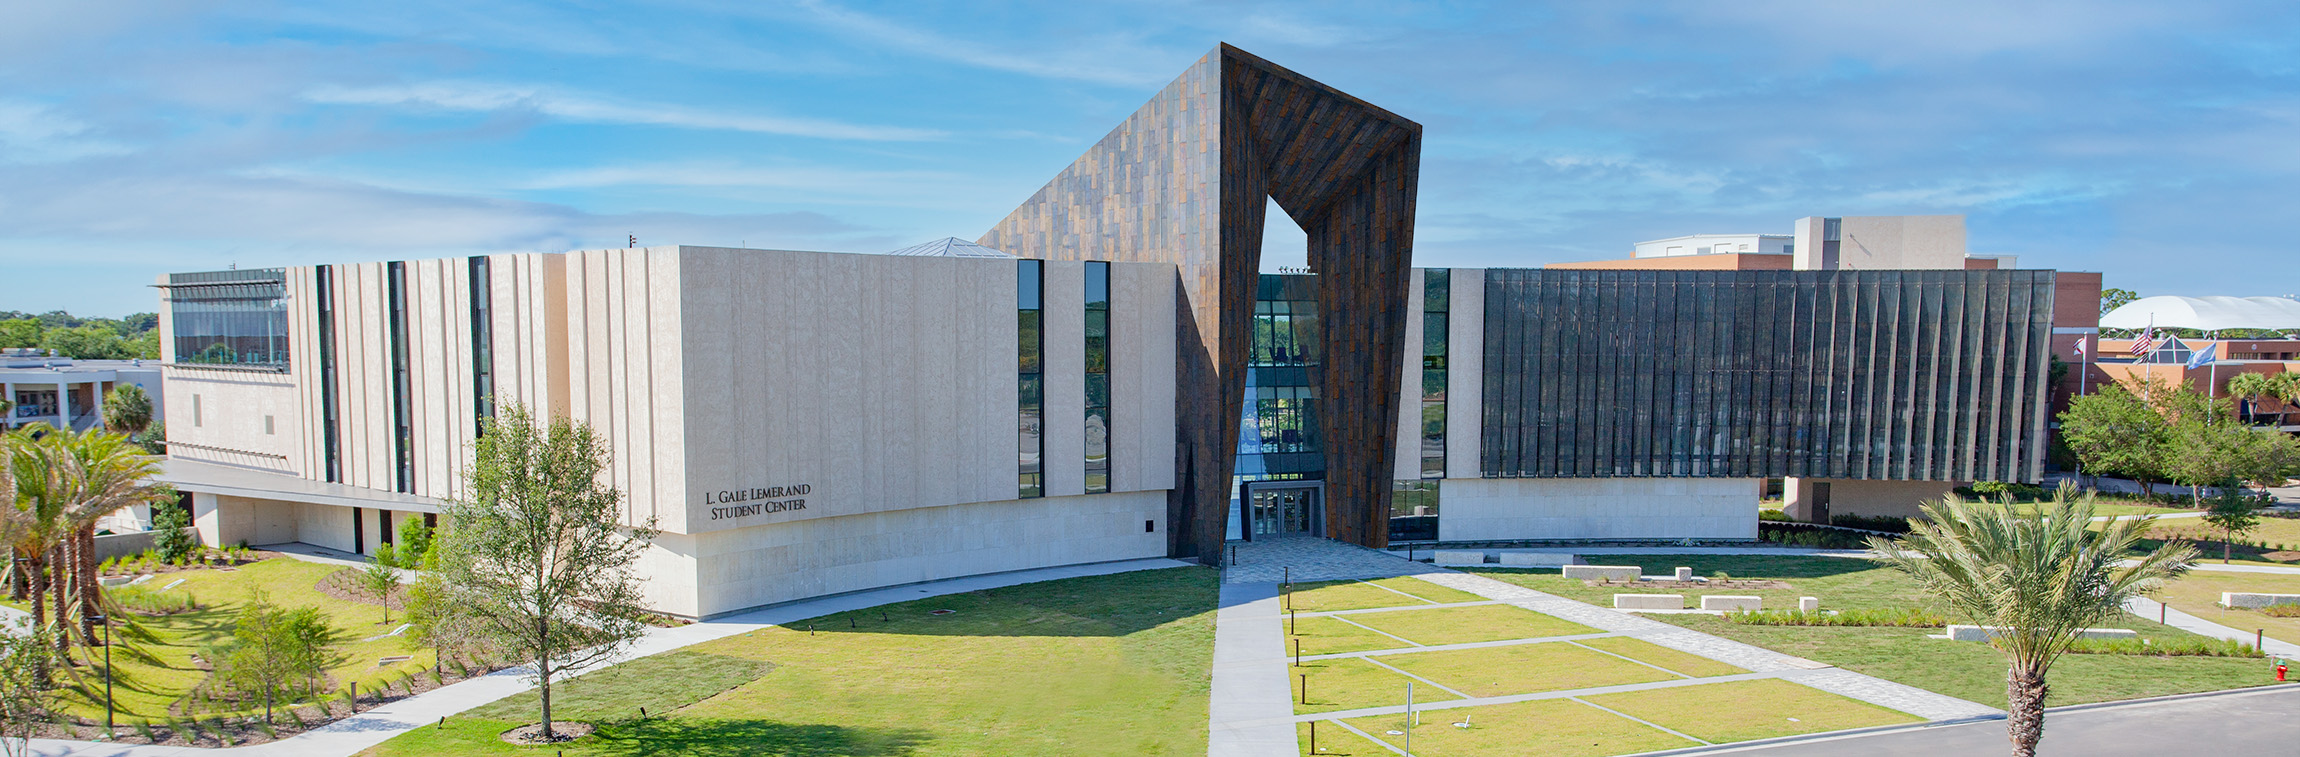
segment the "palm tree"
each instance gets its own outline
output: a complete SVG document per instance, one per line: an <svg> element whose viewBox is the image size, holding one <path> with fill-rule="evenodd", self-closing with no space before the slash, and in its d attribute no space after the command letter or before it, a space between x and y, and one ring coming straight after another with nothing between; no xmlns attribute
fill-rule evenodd
<svg viewBox="0 0 2300 757"><path fill-rule="evenodd" d="M2300 407L2300 372L2286 371L2273 375L2269 380L2269 394L2280 400L2286 412L2295 407ZM2282 425L2284 412L2279 412L2279 425Z"/></svg>
<svg viewBox="0 0 2300 757"><path fill-rule="evenodd" d="M2271 394L2273 382L2268 374L2247 372L2232 376L2226 386L2229 394L2242 402L2239 417L2249 422L2251 416L2255 414L2257 401L2263 396Z"/></svg>
<svg viewBox="0 0 2300 757"><path fill-rule="evenodd" d="M2126 556L2153 524L2154 517L2112 521L2092 531L2093 493L2077 496L2074 485L2064 482L2050 502L2028 507L2004 507L1965 502L1953 495L1924 507L1925 520L1911 520L1912 531L1898 543L1871 536L1868 544L1888 564L1916 579L1924 589L1973 622L1995 627L1993 645L2008 657L2008 733L2015 757L2032 757L2042 734L2048 669L2084 629L2116 616L2126 601L2186 572L2197 552L2187 543L2168 543L2129 564Z"/></svg>
<svg viewBox="0 0 2300 757"><path fill-rule="evenodd" d="M9 433L9 463L14 481L16 510L24 523L14 542L17 573L30 601L35 628L47 628L51 584L62 575L56 557L68 535L65 514L68 498L67 467L57 441L64 433L39 421ZM54 594L55 618L60 624L66 615L62 591ZM68 643L64 634L58 634L59 644ZM52 576L50 566L59 568Z"/></svg>
<svg viewBox="0 0 2300 757"><path fill-rule="evenodd" d="M154 480L159 472L160 458L146 453L126 435L99 430L57 434L58 460L66 465L63 516L73 597L82 610L80 623L83 639L93 639L92 609L101 606L94 553L95 524L100 519L123 508L172 500L174 491Z"/></svg>
<svg viewBox="0 0 2300 757"><path fill-rule="evenodd" d="M153 409L149 396L139 385L122 383L117 385L106 397L103 404L103 417L105 428L114 432L132 437L146 429L153 421Z"/></svg>

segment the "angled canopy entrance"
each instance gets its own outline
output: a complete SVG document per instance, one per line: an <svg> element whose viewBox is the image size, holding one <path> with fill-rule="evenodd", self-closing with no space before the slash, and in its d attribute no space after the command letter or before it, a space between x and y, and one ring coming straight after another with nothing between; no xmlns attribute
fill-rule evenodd
<svg viewBox="0 0 2300 757"><path fill-rule="evenodd" d="M1407 287L1410 267L1421 127L1416 123L1225 44L1206 55L977 242L1026 258L1176 263L1189 318L1180 319L1177 377L1178 482L1169 503L1172 554L1218 564L1228 507L1267 199L1275 200L1308 234L1310 268L1317 273L1326 364L1321 389L1327 462L1325 534L1376 548L1385 544Z"/></svg>

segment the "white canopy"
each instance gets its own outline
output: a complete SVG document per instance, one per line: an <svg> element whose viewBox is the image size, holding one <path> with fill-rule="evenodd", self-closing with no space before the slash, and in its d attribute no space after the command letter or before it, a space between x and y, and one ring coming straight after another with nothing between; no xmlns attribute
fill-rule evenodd
<svg viewBox="0 0 2300 757"><path fill-rule="evenodd" d="M2153 296L2140 299L2117 308L2101 317L2100 326L2104 328L2127 329L2142 329L2150 326L2188 328L2210 331L2229 329L2300 329L2300 301L2274 297L2251 297L2209 296L2205 297Z"/></svg>

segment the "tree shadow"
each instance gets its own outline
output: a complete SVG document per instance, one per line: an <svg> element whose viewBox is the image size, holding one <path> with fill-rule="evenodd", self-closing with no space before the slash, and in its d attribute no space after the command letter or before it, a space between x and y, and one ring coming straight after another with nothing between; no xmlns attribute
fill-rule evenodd
<svg viewBox="0 0 2300 757"><path fill-rule="evenodd" d="M599 724L597 732L577 744L592 753L608 755L690 755L699 757L895 757L912 754L933 739L931 732L914 729L892 728L866 728L818 724L797 724L760 720L697 720L678 718L646 718Z"/></svg>
<svg viewBox="0 0 2300 757"><path fill-rule="evenodd" d="M1035 636L1054 637L1125 636L1214 611L1219 591L1219 574L1209 569L1193 567L1143 571L1065 579L954 594L845 611L782 624L787 630L811 633L878 633L953 636Z"/></svg>

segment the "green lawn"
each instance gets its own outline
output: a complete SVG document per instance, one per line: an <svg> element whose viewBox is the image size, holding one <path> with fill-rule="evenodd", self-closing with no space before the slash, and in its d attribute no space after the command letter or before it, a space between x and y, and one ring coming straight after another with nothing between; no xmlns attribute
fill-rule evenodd
<svg viewBox="0 0 2300 757"><path fill-rule="evenodd" d="M599 732L563 748L568 757L603 755L944 755L1203 754L1206 745L1207 701L1219 573L1205 568L1177 568L1055 581L915 601L823 617L690 647L683 652L646 658L593 675L622 674L575 695L575 709L597 712ZM377 757L559 754L504 745L496 734L534 719L518 706L451 717L445 726L407 733L364 753ZM699 668L740 662L768 672L720 691L733 674L695 674ZM642 721L634 710L643 700L662 702ZM651 686L646 693L625 692L626 685Z"/></svg>
<svg viewBox="0 0 2300 757"><path fill-rule="evenodd" d="M1412 578L1399 577L1370 581L1336 581L1299 583L1285 596L1285 606L1302 613L1484 601L1483 597Z"/></svg>
<svg viewBox="0 0 2300 757"><path fill-rule="evenodd" d="M1657 620L1993 706L2005 706L2003 657L1988 645L1925 638L1937 629L1899 628L1755 626L1732 623L1711 615L1650 615ZM1655 574L1676 566L1690 566L1703 576L1722 570L1737 578L1776 578L1791 584L1789 590L1715 592L1763 595L1769 608L1799 596L1819 596L1825 609L1920 607L1942 610L1901 574L1868 560L1825 557L1775 556L1637 555L1633 559ZM2266 663L2255 659L2182 657L2170 658L2109 655L2066 655L2054 666L2050 675L2053 706L2242 687L2267 683ZM1617 588L1592 588L1554 573L1486 569L1479 572L1497 579L1599 605L1608 605ZM2125 614L2103 626L2133 628L2145 638L2167 639L2193 635Z"/></svg>
<svg viewBox="0 0 2300 757"><path fill-rule="evenodd" d="M1678 680L1677 675L1567 642L1551 642L1379 656L1379 662L1478 698L1671 680Z"/></svg>
<svg viewBox="0 0 2300 757"><path fill-rule="evenodd" d="M1403 648L1411 646L1392 637L1335 618L1322 616L1295 619L1291 621L1293 633L1289 635L1286 651L1292 654L1298 642L1300 653L1305 656Z"/></svg>
<svg viewBox="0 0 2300 757"><path fill-rule="evenodd" d="M1697 746L1697 744L1585 704L1569 700L1537 700L1528 702L1423 712L1419 727L1412 728L1412 753L1418 757L1516 757L1520 755L1541 755L1545 757L1594 757ZM1352 719L1349 724L1402 749L1406 736L1387 734L1390 730L1405 731L1407 723L1403 715L1383 715ZM1452 725L1467 721L1468 729Z"/></svg>
<svg viewBox="0 0 2300 757"><path fill-rule="evenodd" d="M1690 606L1697 606L1701 594L1760 595L1767 609L1796 609L1799 596L1819 597L1823 609L1880 609L1933 606L1905 577L1872 561L1855 558L1808 556L1638 555L1591 556L1592 563L1612 565L1639 565L1647 575L1666 575L1679 566L1692 568L1696 576L1711 577L1721 571L1736 579L1779 579L1791 584L1789 589L1764 590L1733 588L1710 590L1587 586L1582 580L1562 578L1557 568L1500 570L1488 568L1477 571L1502 580L1603 607L1610 607L1615 593L1684 593Z"/></svg>
<svg viewBox="0 0 2300 757"><path fill-rule="evenodd" d="M345 637L342 663L329 670L338 683L357 681L363 692L375 690L377 683L431 667L433 654L401 637L361 641L391 631L401 620L396 612L390 624L383 623L381 606L337 600L319 592L315 585L340 567L275 557L231 570L196 570L161 574L145 584L153 589L183 579L184 583L170 591L190 595L206 608L172 615L135 619L158 637L161 643L145 647L160 664L145 664L115 650L114 700L122 723L166 717L170 707L208 676L190 660L203 647L224 641L231 632L237 609L257 590L265 591L277 605L289 607L318 606ZM73 714L101 719L103 712L101 673L92 671L78 691L66 693L65 706ZM413 659L388 666L377 666L381 657L407 654Z"/></svg>
<svg viewBox="0 0 2300 757"><path fill-rule="evenodd" d="M1626 657L1664 668L1689 677L1707 677L1745 673L1750 671L1725 663L1628 637L1609 637L1578 641L1573 643Z"/></svg>
<svg viewBox="0 0 2300 757"><path fill-rule="evenodd" d="M1402 706L1412 679L1362 658L1341 658L1307 662L1286 668L1297 714L1302 714L1387 706ZM1460 698L1433 687L1423 685L1415 687L1416 700L1424 702L1456 699Z"/></svg>
<svg viewBox="0 0 2300 757"><path fill-rule="evenodd" d="M1586 697L1587 702L1713 743L1725 743L1876 726L1916 722L1920 718L1787 681L1768 679L1618 693Z"/></svg>
<svg viewBox="0 0 2300 757"><path fill-rule="evenodd" d="M1464 607L1449 607L1420 610L1353 614L1347 617L1353 622L1425 645L1439 645L1597 633L1598 630L1546 615L1507 605L1481 605Z"/></svg>

